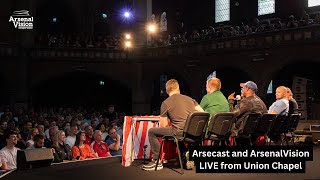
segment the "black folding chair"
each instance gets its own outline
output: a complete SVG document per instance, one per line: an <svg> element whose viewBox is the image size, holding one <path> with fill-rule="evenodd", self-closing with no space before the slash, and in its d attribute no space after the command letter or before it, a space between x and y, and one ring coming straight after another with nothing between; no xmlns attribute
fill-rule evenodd
<svg viewBox="0 0 320 180"><path fill-rule="evenodd" d="M249 140L250 146L252 146L252 141L251 139L253 134L256 130L258 126L259 121L262 115L260 114L248 114L250 115L246 116L239 130L238 135L235 137L236 141L235 140L237 146L240 143L237 143L237 139L245 139Z"/></svg>
<svg viewBox="0 0 320 180"><path fill-rule="evenodd" d="M228 139L231 133L231 129L234 123L235 123L235 119L236 117L234 113L230 112L226 112L222 113L218 113L213 116L210 121L210 123L208 129L208 136L206 139L214 140L212 142L215 140L220 140L220 145L222 141L225 141L226 145L228 145Z"/></svg>
<svg viewBox="0 0 320 180"><path fill-rule="evenodd" d="M298 114L291 114L288 119L288 121L286 125L286 128L285 138L287 141L287 136L286 134L289 133L290 133L292 142L295 146L294 137L294 132L296 129L298 125L301 115L300 113Z"/></svg>
<svg viewBox="0 0 320 180"><path fill-rule="evenodd" d="M268 134L269 139L269 146L271 143L271 138L276 143L275 141L280 140L281 146L283 143L283 138L280 136L285 133L286 129L285 127L287 122L288 122L288 116L286 115L277 115L271 126L270 130ZM287 144L288 146L288 141Z"/></svg>
<svg viewBox="0 0 320 180"><path fill-rule="evenodd" d="M266 137L266 136L270 131L270 127L271 129L272 124L276 117L276 114L263 114L260 119L258 123L258 125L254 134L256 135L254 136L262 136Z"/></svg>
<svg viewBox="0 0 320 180"><path fill-rule="evenodd" d="M203 138L205 129L206 129L210 114L205 112L194 112L196 113L191 113L188 117L183 131L183 135L182 137L170 136L163 136L162 141L160 148L159 157L158 157L155 170L157 170L157 168L162 150L162 148L164 141L169 141L167 140L173 141L175 142L178 150L179 162L181 170L181 174L184 174L182 160L179 144L179 142L184 142L191 143L195 145L201 145Z"/></svg>

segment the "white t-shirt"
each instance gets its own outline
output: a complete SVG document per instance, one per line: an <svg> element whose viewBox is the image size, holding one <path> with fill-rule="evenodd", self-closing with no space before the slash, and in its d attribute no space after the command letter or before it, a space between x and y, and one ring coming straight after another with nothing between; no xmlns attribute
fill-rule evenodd
<svg viewBox="0 0 320 180"><path fill-rule="evenodd" d="M13 149L9 149L6 147L5 147L0 150L0 154L2 161L2 162L6 162L9 170L18 168L17 167L17 151L21 149L14 147Z"/></svg>
<svg viewBox="0 0 320 180"><path fill-rule="evenodd" d="M72 137L74 136L68 136L65 141L66 145L67 144L72 148L74 145L76 140L76 136Z"/></svg>
<svg viewBox="0 0 320 180"><path fill-rule="evenodd" d="M34 145L34 141L32 140L28 140L26 143L28 146L29 147L33 146Z"/></svg>

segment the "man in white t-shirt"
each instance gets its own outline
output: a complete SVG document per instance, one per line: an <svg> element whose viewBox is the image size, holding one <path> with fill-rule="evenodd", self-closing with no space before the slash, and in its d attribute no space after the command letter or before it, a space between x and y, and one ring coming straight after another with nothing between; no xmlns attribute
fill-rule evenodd
<svg viewBox="0 0 320 180"><path fill-rule="evenodd" d="M3 148L0 151L0 156L2 160L2 164L1 169L5 170L9 170L16 169L17 167L17 151L21 149L15 147L15 146L17 143L17 135L15 131L10 131L6 133L4 137L6 140L7 145Z"/></svg>
<svg viewBox="0 0 320 180"><path fill-rule="evenodd" d="M72 148L74 146L76 139L76 134L78 133L78 129L77 125L72 125L71 127L71 131L70 135L66 138L65 143L67 144Z"/></svg>

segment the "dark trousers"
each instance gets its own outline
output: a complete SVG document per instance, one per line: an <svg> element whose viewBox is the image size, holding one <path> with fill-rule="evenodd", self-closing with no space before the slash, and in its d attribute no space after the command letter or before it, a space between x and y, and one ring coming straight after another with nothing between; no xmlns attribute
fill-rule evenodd
<svg viewBox="0 0 320 180"><path fill-rule="evenodd" d="M169 136L181 136L183 135L183 131L173 127L158 127L154 128L150 128L148 132L149 141L151 146L152 153L152 157L154 160L158 159L159 154L160 150L160 143L158 137Z"/></svg>

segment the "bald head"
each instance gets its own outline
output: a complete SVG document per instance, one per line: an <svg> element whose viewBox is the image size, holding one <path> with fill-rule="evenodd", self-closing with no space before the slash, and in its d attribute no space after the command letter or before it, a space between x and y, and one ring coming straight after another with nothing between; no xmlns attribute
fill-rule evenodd
<svg viewBox="0 0 320 180"><path fill-rule="evenodd" d="M276 90L276 99L279 99L286 98L287 94L287 88L284 86L279 86Z"/></svg>

